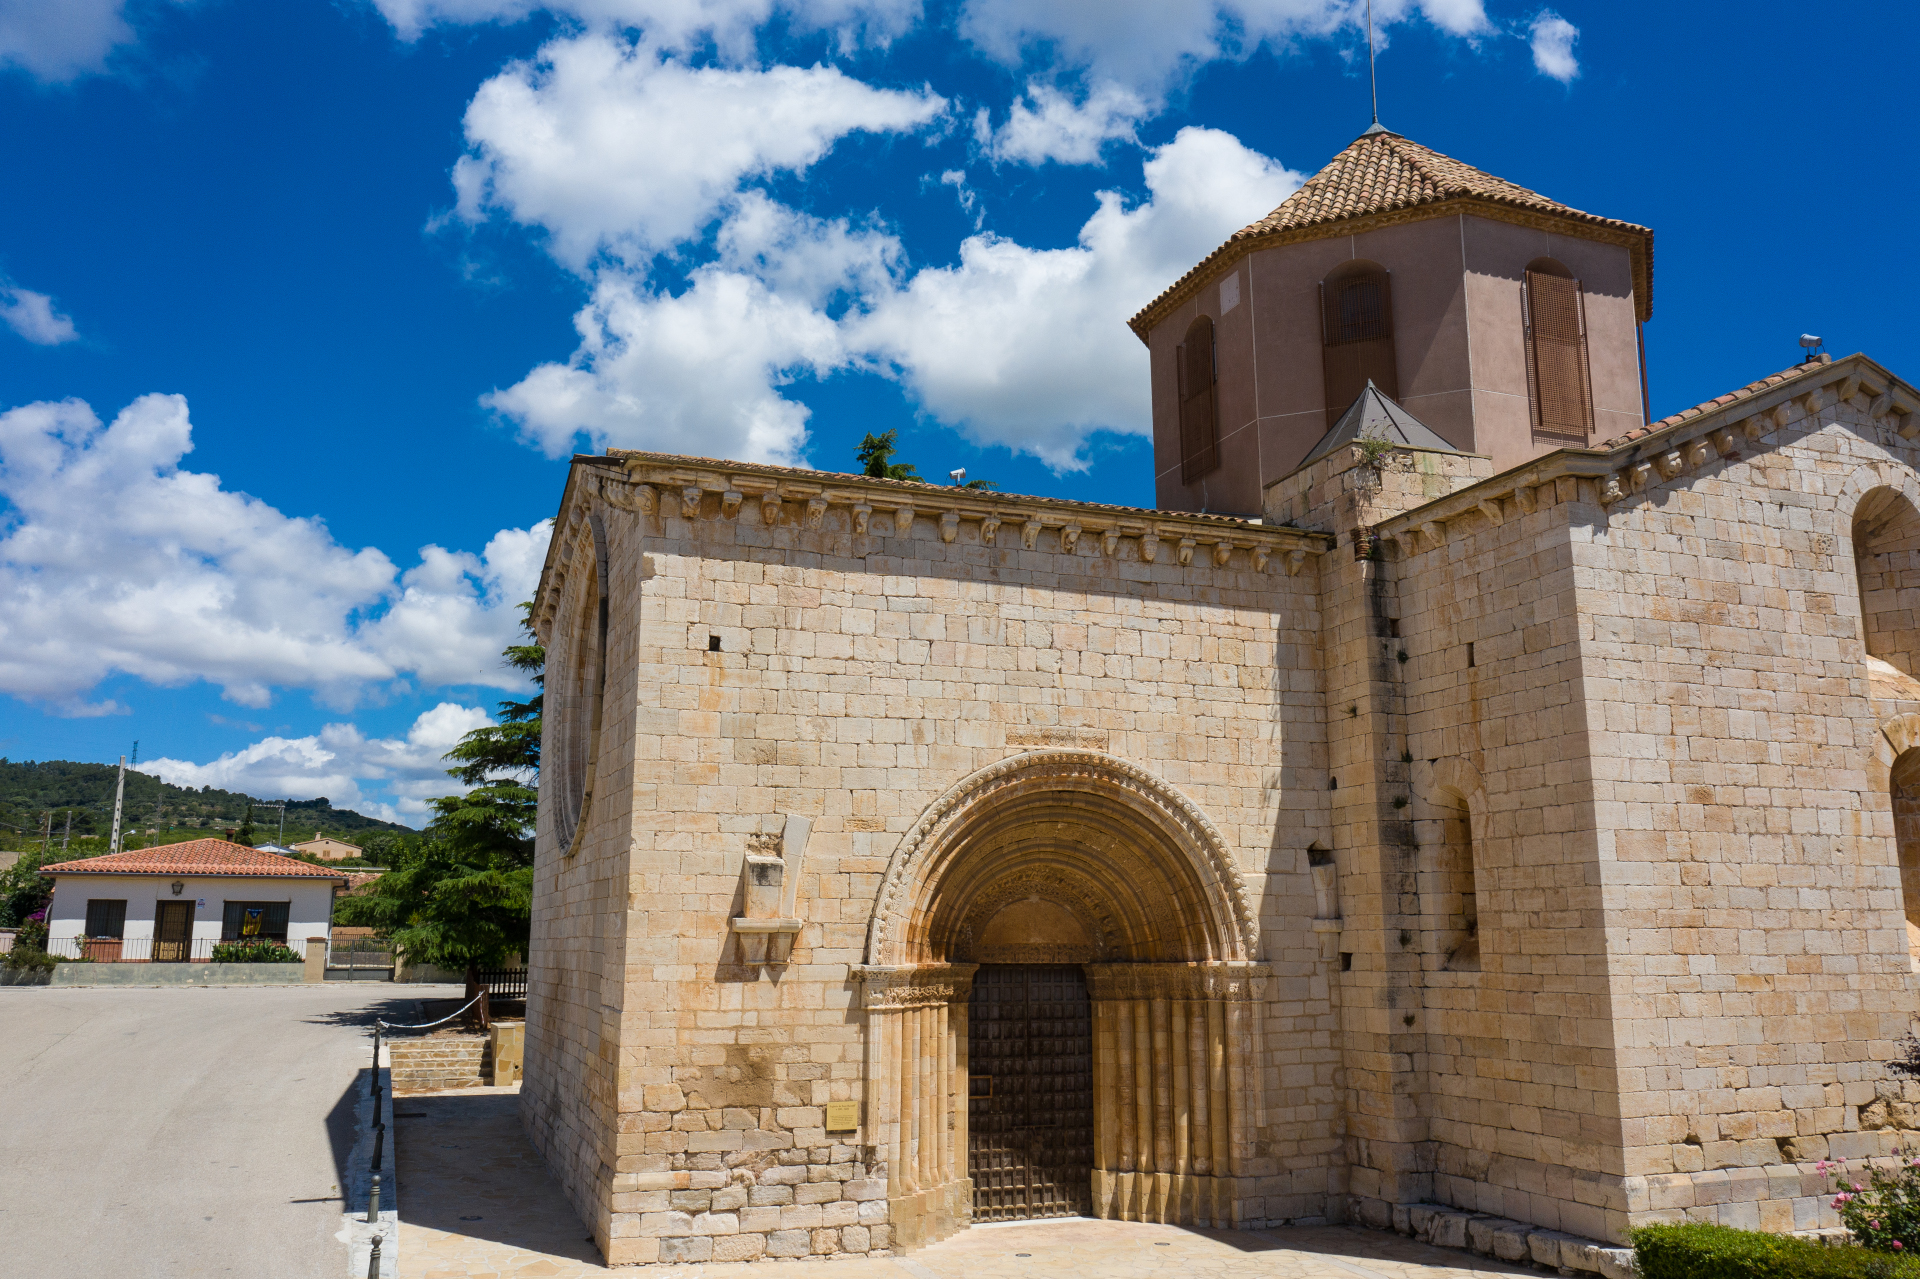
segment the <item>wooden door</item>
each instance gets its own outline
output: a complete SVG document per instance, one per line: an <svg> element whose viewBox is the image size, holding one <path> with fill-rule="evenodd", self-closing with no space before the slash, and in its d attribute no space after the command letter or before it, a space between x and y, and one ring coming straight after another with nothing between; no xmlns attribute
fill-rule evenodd
<svg viewBox="0 0 1920 1279"><path fill-rule="evenodd" d="M152 957L154 962L186 962L190 957L193 908L193 902L157 902L154 945Z"/></svg>
<svg viewBox="0 0 1920 1279"><path fill-rule="evenodd" d="M974 1220L988 1221L1083 1215L1091 1213L1092 1116L1091 1008L1084 971L1078 966L983 965L974 976L969 1015L969 1173L974 1183Z"/></svg>

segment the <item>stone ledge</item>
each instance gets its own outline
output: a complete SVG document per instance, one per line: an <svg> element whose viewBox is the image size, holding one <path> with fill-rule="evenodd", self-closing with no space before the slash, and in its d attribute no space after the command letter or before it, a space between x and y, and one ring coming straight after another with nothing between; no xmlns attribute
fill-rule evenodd
<svg viewBox="0 0 1920 1279"><path fill-rule="evenodd" d="M1435 1246L1458 1249L1511 1262L1554 1267L1562 1274L1597 1274L1606 1279L1636 1279L1633 1250L1500 1217L1433 1204L1394 1204L1390 1226L1394 1231Z"/></svg>

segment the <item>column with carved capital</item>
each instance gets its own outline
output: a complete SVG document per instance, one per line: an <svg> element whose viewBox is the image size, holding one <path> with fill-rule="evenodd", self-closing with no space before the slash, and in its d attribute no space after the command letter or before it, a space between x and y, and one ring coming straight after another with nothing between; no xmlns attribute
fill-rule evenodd
<svg viewBox="0 0 1920 1279"><path fill-rule="evenodd" d="M1265 965L1246 963L1183 963L1086 965L1094 1016L1096 1119L1093 1213L1103 1218L1223 1227L1242 1225L1259 1216L1254 1153L1259 1072L1245 1069L1253 1050L1254 1009L1269 971Z"/></svg>
<svg viewBox="0 0 1920 1279"><path fill-rule="evenodd" d="M968 1172L967 1013L975 964L925 964L856 967L852 974L861 982L866 1024L866 1123L878 1165L874 1175L886 1176L892 1246L900 1251L935 1242L970 1223L973 1191Z"/></svg>

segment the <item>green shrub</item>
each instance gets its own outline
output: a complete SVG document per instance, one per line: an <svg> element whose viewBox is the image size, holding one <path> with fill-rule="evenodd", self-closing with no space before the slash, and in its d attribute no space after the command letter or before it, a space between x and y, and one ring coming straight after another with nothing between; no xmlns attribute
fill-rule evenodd
<svg viewBox="0 0 1920 1279"><path fill-rule="evenodd" d="M1920 1279L1920 1260L1854 1246L1828 1247L1807 1240L1700 1223L1644 1227L1632 1233L1640 1279Z"/></svg>
<svg viewBox="0 0 1920 1279"><path fill-rule="evenodd" d="M219 943L213 949L211 958L214 963L302 963L301 957L288 947L276 942L262 940L256 941Z"/></svg>
<svg viewBox="0 0 1920 1279"><path fill-rule="evenodd" d="M0 965L11 971L30 971L51 972L56 964L56 958L37 948L22 947L17 940L15 944L4 956L0 956Z"/></svg>

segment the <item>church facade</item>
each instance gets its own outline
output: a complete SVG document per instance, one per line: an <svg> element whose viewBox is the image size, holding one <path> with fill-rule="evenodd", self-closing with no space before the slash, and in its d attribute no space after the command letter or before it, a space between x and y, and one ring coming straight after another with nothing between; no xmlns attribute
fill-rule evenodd
<svg viewBox="0 0 1920 1279"><path fill-rule="evenodd" d="M1070 1215L1252 1227L1344 1219L1414 1230L1439 1204L1603 1244L1648 1221L1697 1218L1778 1231L1833 1225L1815 1160L1890 1154L1919 1102L1886 1075L1920 1004L1920 566L1920 394L1865 356L1810 361L1660 422L1646 423L1637 326L1650 314L1651 232L1575 211L1382 131L1372 132L1133 319L1152 361L1158 508L1129 508L638 452L575 457L533 614L549 656L523 1118L612 1264L910 1250L979 1221Z"/></svg>

